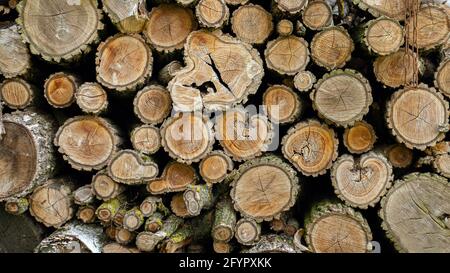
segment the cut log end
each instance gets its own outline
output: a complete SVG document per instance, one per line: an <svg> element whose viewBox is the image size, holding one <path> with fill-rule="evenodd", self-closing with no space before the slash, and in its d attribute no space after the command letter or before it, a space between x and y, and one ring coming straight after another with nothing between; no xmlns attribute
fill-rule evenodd
<svg viewBox="0 0 450 273"><path fill-rule="evenodd" d="M366 122L363 121L359 122L355 122L354 126L347 128L344 133L343 139L344 144L351 153L359 154L371 150L377 138L374 130L372 126Z"/></svg>
<svg viewBox="0 0 450 273"><path fill-rule="evenodd" d="M277 123L287 123L295 121L299 116L301 112L302 108L302 104L298 95L290 88L286 86L282 85L273 85L267 89L263 95L263 104L271 121Z"/></svg>
<svg viewBox="0 0 450 273"><path fill-rule="evenodd" d="M394 168L405 168L411 165L414 159L412 150L407 148L405 145L401 144L395 144L387 147L384 151L385 156L386 156Z"/></svg>
<svg viewBox="0 0 450 273"><path fill-rule="evenodd" d="M283 19L277 23L277 25L276 29L278 34L282 36L288 36L292 34L294 29L294 25L291 20Z"/></svg>
<svg viewBox="0 0 450 273"><path fill-rule="evenodd" d="M83 112L90 114L98 114L103 112L107 109L108 103L107 95L105 91L99 84L95 83L84 83L78 88L75 94L77 104Z"/></svg>
<svg viewBox="0 0 450 273"><path fill-rule="evenodd" d="M114 155L110 161L107 168L108 174L111 178L117 182L130 185L139 184L143 184L147 181L157 176L159 171L158 166L152 159L147 156L140 154L133 150L122 150Z"/></svg>
<svg viewBox="0 0 450 273"><path fill-rule="evenodd" d="M269 69L271 69L279 73L279 74L294 75L301 71L305 69L310 60L309 54L308 43L304 39L293 35L287 36L282 36L274 40L267 43L267 46L264 52L266 63Z"/></svg>
<svg viewBox="0 0 450 273"><path fill-rule="evenodd" d="M435 86L446 96L450 98L450 58L448 58L441 63L436 72L435 77Z"/></svg>
<svg viewBox="0 0 450 273"><path fill-rule="evenodd" d="M31 66L31 58L29 50L26 44L22 42L22 38L20 34L18 25L10 24L6 24L6 27L0 27L0 35L3 39L0 39L0 58L2 61L0 65L0 74L7 78L11 78L19 76L26 74L29 70Z"/></svg>
<svg viewBox="0 0 450 273"><path fill-rule="evenodd" d="M58 72L49 76L49 78L45 81L44 90L44 95L50 105L56 108L64 108L70 106L75 100L75 94L78 87L78 80L74 76L62 72Z"/></svg>
<svg viewBox="0 0 450 273"><path fill-rule="evenodd" d="M159 85L150 85L138 92L134 100L134 111L137 116L143 123L152 124L159 124L170 114L172 101L169 92L163 87Z"/></svg>
<svg viewBox="0 0 450 273"><path fill-rule="evenodd" d="M327 1L310 1L303 11L302 16L303 21L304 25L313 30L320 30L333 24L333 13L331 7Z"/></svg>
<svg viewBox="0 0 450 273"><path fill-rule="evenodd" d="M130 231L134 231L138 229L143 225L145 220L143 215L139 208L136 207L126 212L123 218L123 227Z"/></svg>
<svg viewBox="0 0 450 273"><path fill-rule="evenodd" d="M204 180L208 183L218 183L223 181L227 175L233 168L234 165L232 160L224 153L220 151L212 152L200 162L199 166L199 170L200 174Z"/></svg>
<svg viewBox="0 0 450 273"><path fill-rule="evenodd" d="M396 88L405 85L409 84L413 79L415 66L419 66L421 64L415 64L416 54L408 50L402 48L396 52L385 56L379 56L373 64L374 69L374 73L378 81L389 87Z"/></svg>
<svg viewBox="0 0 450 273"><path fill-rule="evenodd" d="M93 202L95 197L91 185L88 184L78 188L73 192L73 197L75 204L80 205L85 205L89 204Z"/></svg>
<svg viewBox="0 0 450 273"><path fill-rule="evenodd" d="M19 78L15 78L13 79L8 79L3 82L0 86L0 98L5 105L12 109L23 109L29 106L32 102L34 97L34 93L32 87L25 81Z"/></svg>
<svg viewBox="0 0 450 273"><path fill-rule="evenodd" d="M382 17L377 19L370 21L365 31L364 41L368 48L372 51L380 55L387 55L398 51L400 47L404 41L404 32L402 27L398 21L388 18Z"/></svg>
<svg viewBox="0 0 450 273"><path fill-rule="evenodd" d="M23 197L21 198L14 198L8 199L5 203L5 211L9 213L14 215L18 215L22 214L28 210L29 206L29 202L27 198Z"/></svg>
<svg viewBox="0 0 450 273"><path fill-rule="evenodd" d="M228 21L229 15L229 10L224 0L200 0L197 5L195 11L196 9L196 15L201 25L207 27L218 28L222 27L222 25Z"/></svg>
<svg viewBox="0 0 450 273"><path fill-rule="evenodd" d="M244 245L253 245L257 243L260 239L261 233L261 228L260 224L256 222L252 219L242 218L236 224L236 229L235 236L238 242Z"/></svg>
<svg viewBox="0 0 450 273"><path fill-rule="evenodd" d="M93 176L91 185L92 191L98 199L106 201L115 198L124 191L124 187L118 183L114 181L111 177L109 177L106 171L101 171Z"/></svg>
<svg viewBox="0 0 450 273"><path fill-rule="evenodd" d="M154 154L160 149L161 145L161 138L159 129L157 127L150 125L142 125L132 130L131 137L131 142L135 150L142 153L147 154Z"/></svg>
<svg viewBox="0 0 450 273"><path fill-rule="evenodd" d="M169 192L175 192L184 191L188 185L194 184L197 180L197 176L194 168L188 165L182 163L176 162L171 162L166 165L162 174L160 178L153 179L149 181L147 185L147 189L150 193L155 194L159 194Z"/></svg>
<svg viewBox="0 0 450 273"><path fill-rule="evenodd" d="M330 70L343 67L350 59L352 53L354 49L354 45L353 41L347 31L347 30L342 27L329 27L318 33L314 37L311 43L311 52L312 58L316 64Z"/></svg>
<svg viewBox="0 0 450 273"><path fill-rule="evenodd" d="M238 38L243 41L252 44L261 44L266 40L273 30L272 15L259 5L249 4L241 6L236 10L233 13L231 20L232 29Z"/></svg>
<svg viewBox="0 0 450 273"><path fill-rule="evenodd" d="M301 71L295 75L294 80L294 85L296 89L302 92L306 92L311 90L316 82L316 76L312 73L309 71Z"/></svg>
<svg viewBox="0 0 450 273"><path fill-rule="evenodd" d="M275 0L275 2L277 5L278 9L284 12L290 13L291 14L295 14L300 12L308 3L308 1L306 0Z"/></svg>

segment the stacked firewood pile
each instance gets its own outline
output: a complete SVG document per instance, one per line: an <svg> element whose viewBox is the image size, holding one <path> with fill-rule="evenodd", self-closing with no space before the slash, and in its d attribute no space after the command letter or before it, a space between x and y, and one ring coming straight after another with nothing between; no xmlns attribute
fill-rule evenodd
<svg viewBox="0 0 450 273"><path fill-rule="evenodd" d="M0 100L0 199L5 207L0 214L0 251L73 252L361 252L386 251L417 252L450 252L450 143L448 139L450 83L450 6L441 1L397 0L260 0L23 0L19 1L0 1Z"/></svg>

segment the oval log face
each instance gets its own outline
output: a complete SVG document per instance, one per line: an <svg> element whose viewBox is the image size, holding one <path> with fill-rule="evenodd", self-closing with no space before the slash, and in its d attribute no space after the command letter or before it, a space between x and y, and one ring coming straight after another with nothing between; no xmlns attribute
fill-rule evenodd
<svg viewBox="0 0 450 273"><path fill-rule="evenodd" d="M28 186L34 178L36 171L37 158L35 142L29 131L24 126L8 121L4 121L4 126L6 134L0 139L0 198L4 198L19 193Z"/></svg>

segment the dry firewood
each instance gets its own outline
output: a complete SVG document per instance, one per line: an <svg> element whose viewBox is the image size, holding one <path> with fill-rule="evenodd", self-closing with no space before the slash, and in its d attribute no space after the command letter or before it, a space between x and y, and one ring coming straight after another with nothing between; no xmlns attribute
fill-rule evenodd
<svg viewBox="0 0 450 273"><path fill-rule="evenodd" d="M165 219L162 226L160 230L155 233L149 232L147 231L139 233L136 239L136 244L139 250L147 252L153 251L157 245L161 242L166 238L171 236L179 227L183 223L183 219L173 215L172 215Z"/></svg>
<svg viewBox="0 0 450 273"><path fill-rule="evenodd" d="M102 204L98 206L95 213L98 219L103 222L105 223L109 223L113 220L115 216L123 206L123 202L122 198L118 197L103 202Z"/></svg>
<svg viewBox="0 0 450 273"><path fill-rule="evenodd" d="M318 253L346 253L350 252L365 253L369 251L370 243L372 239L372 234L369 226L367 222L360 213L339 203L335 203L324 201L312 207L310 214L305 217L306 237L306 241L311 251Z"/></svg>
<svg viewBox="0 0 450 273"><path fill-rule="evenodd" d="M342 27L329 27L316 34L313 38L311 44L311 54L312 58L316 64L330 70L343 67L350 59L352 53L354 49L354 45L353 41L347 31L347 30Z"/></svg>
<svg viewBox="0 0 450 273"><path fill-rule="evenodd" d="M95 222L96 218L96 217L95 213L96 209L94 206L90 205L84 205L79 207L77 213L76 212L77 219L79 219L82 223L87 224L89 224Z"/></svg>
<svg viewBox="0 0 450 273"><path fill-rule="evenodd" d="M127 245L131 243L136 237L136 235L134 232L130 231L129 230L122 227L118 227L116 232L115 237L116 242L122 245Z"/></svg>
<svg viewBox="0 0 450 273"><path fill-rule="evenodd" d="M75 188L74 181L67 177L63 177L65 178L51 179L34 190L30 197L30 207L29 209L31 214L37 221L42 223L47 227L53 227L58 228L71 219L74 213L74 205L72 193Z"/></svg>
<svg viewBox="0 0 450 273"><path fill-rule="evenodd" d="M233 250L233 244L229 242L215 241L213 241L213 248L214 252L219 253L231 253Z"/></svg>
<svg viewBox="0 0 450 273"><path fill-rule="evenodd" d="M242 5L246 4L249 0L225 0L225 2L229 5L234 5L232 6L238 5Z"/></svg>
<svg viewBox="0 0 450 273"><path fill-rule="evenodd" d="M206 184L202 184L200 185L188 185L186 189L183 194L183 198L187 211L190 216L196 216L200 215L200 212L204 209L210 208L213 204L214 198L212 191L212 187Z"/></svg>
<svg viewBox="0 0 450 273"><path fill-rule="evenodd" d="M77 5L73 5L71 1L56 2L51 0L35 1L26 0L21 2L16 6L20 16L18 20L22 27L22 33L27 43L29 43L31 52L42 56L45 60L59 62L62 60L72 60L80 55L85 51L89 50L89 45L98 41L98 30L103 29L103 25L100 20L103 14L97 9L97 1L93 0L80 0Z"/></svg>
<svg viewBox="0 0 450 273"><path fill-rule="evenodd" d="M308 0L275 0L276 5L277 3L277 8L282 11L285 12L292 14L294 14L298 13L303 9L304 9L307 4L308 4Z"/></svg>
<svg viewBox="0 0 450 273"><path fill-rule="evenodd" d="M163 122L170 113L172 101L169 93L163 86L157 85L151 85L145 87L138 92L134 100L134 111L136 115L143 123L150 124L154 125Z"/></svg>
<svg viewBox="0 0 450 273"><path fill-rule="evenodd" d="M382 149L383 154L384 154L394 168L405 168L411 165L414 158L413 159L413 154L412 150L407 148L405 145L401 144L392 144L394 145L389 145L383 148Z"/></svg>
<svg viewBox="0 0 450 273"><path fill-rule="evenodd" d="M442 61L435 74L435 79L434 83L436 88L442 93L446 96L450 98L450 58L449 58Z"/></svg>
<svg viewBox="0 0 450 273"><path fill-rule="evenodd" d="M167 153L174 159L182 163L190 164L193 162L197 162L204 158L210 152L215 141L211 122L204 116L200 113L196 112L186 113L180 112L175 115L165 120L161 127L162 146Z"/></svg>
<svg viewBox="0 0 450 273"><path fill-rule="evenodd" d="M150 49L140 35L134 34L126 35L122 34L118 34L110 37L105 41L100 44L97 50L96 63L97 81L105 87L116 90L120 92L133 91L139 86L143 85L150 76L152 72L153 60L152 54Z"/></svg>
<svg viewBox="0 0 450 273"><path fill-rule="evenodd" d="M284 233L289 236L293 237L294 235L300 227L300 225L296 218L289 218L286 223L286 225L284 229Z"/></svg>
<svg viewBox="0 0 450 273"><path fill-rule="evenodd" d="M145 222L144 228L145 230L146 231L155 233L160 230L163 225L164 219L164 218L163 214L159 212L156 212L149 216Z"/></svg>
<svg viewBox="0 0 450 273"><path fill-rule="evenodd" d="M118 29L121 33L140 33L143 29L145 25L147 17L146 1L142 0L133 0L129 1L119 0L102 0L103 9L110 19Z"/></svg>
<svg viewBox="0 0 450 273"><path fill-rule="evenodd" d="M302 13L302 17L304 25L313 30L320 30L326 27L333 25L333 14L332 9L328 2L320 0L322 1L310 1L304 9Z"/></svg>
<svg viewBox="0 0 450 273"><path fill-rule="evenodd" d="M268 150L273 138L273 129L272 125L268 120L266 116L258 114L252 114L248 112L241 107L223 112L216 116L215 125L216 139L218 139L226 154L230 155L234 161L241 161L251 159L261 155L264 152Z"/></svg>
<svg viewBox="0 0 450 273"><path fill-rule="evenodd" d="M162 201L162 199L158 197L154 196L147 196L142 202L139 207L139 209L144 217L149 217L155 213L157 213L156 212Z"/></svg>
<svg viewBox="0 0 450 273"><path fill-rule="evenodd" d="M187 38L190 33L197 28L197 24L194 18L194 16L191 10L186 8L171 4L163 4L153 8L148 16L148 20L144 28L143 33L148 41L157 51L168 52L178 49L182 49Z"/></svg>
<svg viewBox="0 0 450 273"><path fill-rule="evenodd" d="M23 197L30 193L37 186L45 182L53 175L56 164L55 152L51 143L54 136L55 129L54 122L51 117L31 110L30 111L18 112L3 115L2 122L6 133L0 137L0 200L2 201L12 197Z"/></svg>
<svg viewBox="0 0 450 273"><path fill-rule="evenodd" d="M145 125L145 124L134 128L131 134L130 139L134 149L140 153L149 154L153 154L157 152L161 146L161 138L159 128L152 125Z"/></svg>
<svg viewBox="0 0 450 273"><path fill-rule="evenodd" d="M92 83L86 82L79 86L75 94L76 102L82 111L88 114L99 114L107 111L108 103L107 95L104 89L97 83Z"/></svg>
<svg viewBox="0 0 450 273"><path fill-rule="evenodd" d="M272 15L268 12L261 6L252 4L250 4L241 6L234 11L231 20L232 31L237 35L235 36L244 42L252 44L262 44L268 38L271 33L273 29Z"/></svg>
<svg viewBox="0 0 450 273"><path fill-rule="evenodd" d="M27 46L22 42L22 38L19 32L20 28L19 26L14 24L9 23L5 23L0 26L0 73L6 78L11 78L23 75L27 73L31 67L31 58L29 50Z"/></svg>
<svg viewBox="0 0 450 273"><path fill-rule="evenodd" d="M297 94L290 88L284 85L273 85L266 90L263 95L263 104L270 120L275 123L281 123L279 124L289 123L295 121L299 116L303 107L302 102Z"/></svg>
<svg viewBox="0 0 450 273"><path fill-rule="evenodd" d="M250 218L242 218L236 223L235 230L235 237L240 244L247 245L254 245L260 240L261 232L261 225L254 220Z"/></svg>
<svg viewBox="0 0 450 273"><path fill-rule="evenodd" d="M148 180L156 177L159 171L158 166L151 158L143 154L139 154L137 151L126 149L128 150L122 150L117 153L113 156L108 164L107 169L108 174L110 178L119 183L130 185L145 184Z"/></svg>
<svg viewBox="0 0 450 273"><path fill-rule="evenodd" d="M381 203L380 215L383 220L382 228L386 230L388 236L392 241L397 250L404 252L441 252L445 253L450 251L450 239L447 235L450 224L449 218L450 212L449 200L450 196L450 187L447 180L440 176L428 173L412 173L395 182L393 186Z"/></svg>
<svg viewBox="0 0 450 273"><path fill-rule="evenodd" d="M59 128L54 141L54 145L59 148L58 150L75 170L99 170L106 166L121 143L121 139L118 135L118 130L108 121L102 118L93 116L79 116L69 119Z"/></svg>
<svg viewBox="0 0 450 273"><path fill-rule="evenodd" d="M188 165L181 163L172 161L168 163L165 167L163 172L160 178L151 179L148 183L147 188L148 191L153 194L160 194L170 192L177 192L184 191L188 185L194 184L197 180L197 176L194 168Z"/></svg>
<svg viewBox="0 0 450 273"><path fill-rule="evenodd" d="M211 184L222 182L228 174L229 172L233 170L234 166L233 162L224 152L220 151L213 151L200 162L199 167L199 172L204 181Z"/></svg>
<svg viewBox="0 0 450 273"><path fill-rule="evenodd" d="M219 110L225 110L241 102L246 103L248 95L256 93L264 74L263 63L257 51L249 45L228 35L224 34L219 31L210 32L203 30L190 33L186 42L184 51L186 66L177 72L175 76L168 84L168 89L172 96L174 110L179 111L193 111L205 109L212 111ZM210 81L213 86L202 90L198 87ZM203 95L201 91L207 91Z"/></svg>
<svg viewBox="0 0 450 273"><path fill-rule="evenodd" d="M281 36L288 36L292 34L294 30L294 25L291 20L283 19L279 21L276 26L277 33Z"/></svg>
<svg viewBox="0 0 450 273"><path fill-rule="evenodd" d="M52 106L56 108L62 108L69 107L75 100L75 93L78 88L79 84L79 80L73 75L63 72L59 72L50 75L45 82L44 89L44 95L48 103Z"/></svg>
<svg viewBox="0 0 450 273"><path fill-rule="evenodd" d="M197 4L195 9L197 18L200 24L205 27L220 28L228 21L229 17L229 10L224 0L200 0Z"/></svg>
<svg viewBox="0 0 450 273"><path fill-rule="evenodd" d="M380 17L380 18L369 21L365 30L364 37L364 41L369 50L374 52L380 55L386 55L397 52L404 42L404 33L403 28L398 21L390 18L384 17Z"/></svg>
<svg viewBox="0 0 450 273"><path fill-rule="evenodd" d="M306 92L312 89L314 84L316 83L316 78L314 74L309 71L300 71L295 75L294 80L294 85L296 89L302 92Z"/></svg>
<svg viewBox="0 0 450 273"><path fill-rule="evenodd" d="M352 153L360 154L368 151L372 149L374 144L377 139L375 132L372 126L368 123L364 121L357 121L352 127L346 128L343 137L343 142L346 148Z"/></svg>
<svg viewBox="0 0 450 273"><path fill-rule="evenodd" d="M171 210L175 215L179 217L186 218L192 216L188 213L187 208L185 202L184 203L183 193L179 193L174 195L173 194L170 205Z"/></svg>
<svg viewBox="0 0 450 273"><path fill-rule="evenodd" d="M72 196L73 194L74 203L78 205L86 205L90 204L94 201L95 197L93 190L90 184L89 184L77 188L77 189L73 191Z"/></svg>
<svg viewBox="0 0 450 273"><path fill-rule="evenodd" d="M102 249L102 253L140 253L140 252L136 247L124 246L120 244L116 243L111 243L104 245Z"/></svg>
<svg viewBox="0 0 450 273"><path fill-rule="evenodd" d="M215 242L229 242L234 236L236 221L236 213L234 210L233 205L230 198L226 197L221 199L216 205L215 211L214 222L211 231L211 235Z"/></svg>
<svg viewBox="0 0 450 273"><path fill-rule="evenodd" d="M134 207L126 212L123 218L123 227L128 230L130 231L134 231L138 229L143 225L145 220L144 216L138 207Z"/></svg>
<svg viewBox="0 0 450 273"><path fill-rule="evenodd" d="M295 253L299 252L295 247L292 238L284 235L269 234L271 235L267 235L261 236L261 239L253 246L249 249L242 252L244 253Z"/></svg>
<svg viewBox="0 0 450 273"><path fill-rule="evenodd" d="M197 1L198 0L175 0L177 3L183 6L190 7L194 5Z"/></svg>
<svg viewBox="0 0 450 273"><path fill-rule="evenodd" d="M449 130L449 104L440 93L424 84L421 84L417 87L409 87L398 91L391 95L391 99L388 103L386 113L386 117L388 125L392 132L399 142L403 143L409 148L414 148L422 150L429 146L434 146L436 142L440 141L445 137L445 133Z"/></svg>
<svg viewBox="0 0 450 273"><path fill-rule="evenodd" d="M278 218L281 212L289 210L294 204L297 196L301 189L299 185L298 178L294 169L279 158L274 156L268 156L247 161L239 167L238 172L232 183L231 195L234 204L234 208L241 213L244 217L252 218L259 222L264 220L269 221L274 218Z"/></svg>
<svg viewBox="0 0 450 273"><path fill-rule="evenodd" d="M12 79L7 79L0 84L0 98L4 104L8 107L12 109L24 109L32 104L35 97L37 93L34 89L29 83L24 80L20 78L14 78Z"/></svg>
<svg viewBox="0 0 450 273"><path fill-rule="evenodd" d="M337 157L338 141L333 130L315 120L307 120L309 121L299 123L291 128L283 138L282 143L282 150L284 157L288 159L299 171L308 176L317 176L323 174L331 167L332 163Z"/></svg>
<svg viewBox="0 0 450 273"><path fill-rule="evenodd" d="M183 66L184 65L180 62L176 60L175 60L173 61L172 61L166 65L159 71L158 76L158 80L166 86L173 78L176 74Z"/></svg>
<svg viewBox="0 0 450 273"><path fill-rule="evenodd" d="M356 159L353 156L344 154L336 160L331 171L331 180L337 196L351 206L366 209L370 206L374 206L386 192L391 185L393 177L392 167L387 159L383 155L373 152L369 152Z"/></svg>
<svg viewBox="0 0 450 273"><path fill-rule="evenodd" d="M12 198L8 199L5 203L5 211L9 213L14 215L18 215L22 214L27 211L29 207L29 203L28 198L24 197L20 197L22 198Z"/></svg>
<svg viewBox="0 0 450 273"><path fill-rule="evenodd" d="M97 173L93 176L91 184L92 192L98 199L105 201L118 197L122 193L123 193L125 189L124 185L118 183L111 178L108 174L106 170L102 170Z"/></svg>
<svg viewBox="0 0 450 273"><path fill-rule="evenodd" d="M389 0L353 0L354 3L358 5L361 9L369 11L372 15L376 17L385 16L393 18L397 20L403 20L405 16L406 10L407 8L408 0L399 0L395 1Z"/></svg>

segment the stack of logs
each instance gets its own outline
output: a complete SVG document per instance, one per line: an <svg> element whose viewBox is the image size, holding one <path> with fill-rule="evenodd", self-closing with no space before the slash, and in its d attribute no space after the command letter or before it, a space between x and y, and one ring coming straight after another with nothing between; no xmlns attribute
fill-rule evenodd
<svg viewBox="0 0 450 273"><path fill-rule="evenodd" d="M276 252L373 252L376 240L386 252L393 247L400 252L450 252L450 142L448 138L450 85L450 7L441 1L424 1L411 12L414 0L277 0L267 1L245 0L39 0L1 1L0 46L0 111L0 200L9 214L0 214L0 251L1 252L29 251L44 252ZM265 106L263 111L249 114L244 106Z"/></svg>

